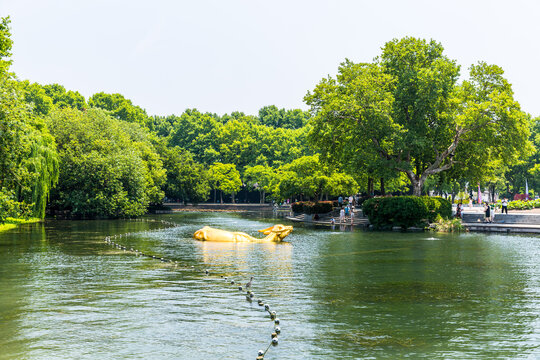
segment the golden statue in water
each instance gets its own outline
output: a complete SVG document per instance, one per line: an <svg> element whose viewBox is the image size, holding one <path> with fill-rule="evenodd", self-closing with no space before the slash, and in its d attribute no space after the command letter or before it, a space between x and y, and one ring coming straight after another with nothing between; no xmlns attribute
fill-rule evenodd
<svg viewBox="0 0 540 360"><path fill-rule="evenodd" d="M198 240L205 241L228 242L280 242L293 231L293 226L286 226L278 224L271 227L258 231L268 236L261 239L253 237L243 232L231 232L206 226L194 233L194 238Z"/></svg>

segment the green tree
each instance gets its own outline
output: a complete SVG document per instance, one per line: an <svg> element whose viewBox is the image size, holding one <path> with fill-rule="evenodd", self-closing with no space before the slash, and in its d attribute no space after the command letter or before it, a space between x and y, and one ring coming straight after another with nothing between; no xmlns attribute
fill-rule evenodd
<svg viewBox="0 0 540 360"><path fill-rule="evenodd" d="M174 147L166 150L166 157L164 160L164 165L167 172L167 179L165 191L165 195L170 198L182 199L185 204L189 201L196 203L207 200L210 190L210 186L208 179L207 171L203 165L195 162L191 153L178 147Z"/></svg>
<svg viewBox="0 0 540 360"><path fill-rule="evenodd" d="M234 203L235 193L241 189L242 185L240 175L234 164L225 164L216 162L209 168L208 175L214 189L220 190L220 195L221 203L223 203L223 199L222 194L231 194L232 198L232 203Z"/></svg>
<svg viewBox="0 0 540 360"><path fill-rule="evenodd" d="M87 107L85 99L79 92L69 90L67 92L63 85L55 84L51 84L49 85L44 85L43 88L46 94L52 101L54 105L58 108L72 108L80 110L83 110Z"/></svg>
<svg viewBox="0 0 540 360"><path fill-rule="evenodd" d="M131 100L127 99L122 94L109 94L102 92L93 95L89 98L88 103L90 107L96 107L108 111L110 115L117 119L123 120L128 122L137 123L141 125L149 127L152 123L145 110L140 107L133 104Z"/></svg>
<svg viewBox="0 0 540 360"><path fill-rule="evenodd" d="M480 164L501 159L507 164L528 151L528 124L527 117L514 99L511 87L499 67L482 63L471 67L469 79L458 85L459 68L454 61L443 55L443 47L434 41L429 42L413 38L389 41L383 48L382 56L372 64L355 64L347 60L340 67L336 78L323 79L315 89L304 98L314 113L311 141L326 156L334 156L344 160L348 157L365 159L353 165L357 170L381 169L395 173L402 172L408 177L415 195L420 195L425 181L428 177L451 169L455 163L470 165L470 172L478 175Z"/></svg>
<svg viewBox="0 0 540 360"><path fill-rule="evenodd" d="M28 81L21 81L20 84L22 91L24 95L25 102L33 106L33 112L38 116L44 116L48 114L53 109L54 105L53 101L47 94L43 86L39 84L35 83L31 83Z"/></svg>
<svg viewBox="0 0 540 360"><path fill-rule="evenodd" d="M309 113L303 111L299 109L288 110L284 109L279 109L274 105L262 107L259 111L259 121L261 124L275 128L279 128L296 129L303 127L307 122L309 118Z"/></svg>
<svg viewBox="0 0 540 360"><path fill-rule="evenodd" d="M267 166L259 165L253 166L247 166L244 172L244 181L248 187L259 191L260 195L260 202L261 204L265 203L265 199L266 193L272 191L272 184L274 183L275 173L275 169Z"/></svg>
<svg viewBox="0 0 540 360"><path fill-rule="evenodd" d="M5 17L0 19L0 79L6 79L8 76L9 68L12 62L10 58L11 56L11 51L13 42L11 38L10 23L10 17Z"/></svg>
<svg viewBox="0 0 540 360"><path fill-rule="evenodd" d="M0 22L0 182L0 191L3 195L4 204L12 204L1 208L26 209L37 217L44 217L46 203L51 189L55 184L58 178L58 158L54 141L42 119L34 114L31 107L25 103L21 84L13 80L13 75L9 73L9 66L12 61L4 58L9 58L12 44L9 26L9 18L3 18ZM0 218L5 217L0 213Z"/></svg>
<svg viewBox="0 0 540 360"><path fill-rule="evenodd" d="M112 118L99 109L90 109L84 112L69 108L54 110L47 119L48 125L56 139L60 156L60 178L51 200L54 210L69 211L74 217L105 217L138 216L144 214L149 203L161 202L163 195L161 189L165 180L165 171L145 129L136 124L132 124Z"/></svg>

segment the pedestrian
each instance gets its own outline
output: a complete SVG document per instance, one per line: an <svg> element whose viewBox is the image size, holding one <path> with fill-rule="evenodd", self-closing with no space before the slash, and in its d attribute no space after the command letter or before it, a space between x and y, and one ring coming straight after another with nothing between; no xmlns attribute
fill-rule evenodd
<svg viewBox="0 0 540 360"><path fill-rule="evenodd" d="M343 197L340 195L338 198L338 205L340 208L343 204Z"/></svg>
<svg viewBox="0 0 540 360"><path fill-rule="evenodd" d="M508 202L507 198L505 198L502 200L502 204L501 213L505 213L508 214Z"/></svg>
<svg viewBox="0 0 540 360"><path fill-rule="evenodd" d="M344 210L346 218L349 214L349 210L350 211L349 205L346 205Z"/></svg>
<svg viewBox="0 0 540 360"><path fill-rule="evenodd" d="M349 196L348 201L349 199L349 206L353 206L354 205L353 200L353 196L351 196L353 195Z"/></svg>
<svg viewBox="0 0 540 360"><path fill-rule="evenodd" d="M354 223L354 208L351 208L350 216L351 224L352 226Z"/></svg>
<svg viewBox="0 0 540 360"><path fill-rule="evenodd" d="M485 222L491 222L491 210L489 204L486 202L484 206L485 218Z"/></svg>
<svg viewBox="0 0 540 360"><path fill-rule="evenodd" d="M457 218L462 218L462 214L463 208L462 202L461 202L457 204L456 217Z"/></svg>
<svg viewBox="0 0 540 360"><path fill-rule="evenodd" d="M342 208L341 207L340 214L340 224L344 222L345 220L345 210Z"/></svg>

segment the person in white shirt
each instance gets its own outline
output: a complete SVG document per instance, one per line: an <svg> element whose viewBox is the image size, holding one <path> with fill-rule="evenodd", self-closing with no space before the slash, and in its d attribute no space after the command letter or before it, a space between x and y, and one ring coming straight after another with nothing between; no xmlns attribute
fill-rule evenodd
<svg viewBox="0 0 540 360"><path fill-rule="evenodd" d="M505 197L502 201L502 205L501 214L504 213L508 214L508 202L506 198Z"/></svg>

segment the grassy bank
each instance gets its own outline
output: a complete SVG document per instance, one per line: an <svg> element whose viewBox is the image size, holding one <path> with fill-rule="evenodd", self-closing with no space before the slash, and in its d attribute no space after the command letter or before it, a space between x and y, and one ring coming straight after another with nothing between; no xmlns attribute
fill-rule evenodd
<svg viewBox="0 0 540 360"><path fill-rule="evenodd" d="M6 218L5 222L2 224L0 224L0 232L12 229L16 227L21 224L34 223L41 221L41 219L37 218L20 219L18 218Z"/></svg>

